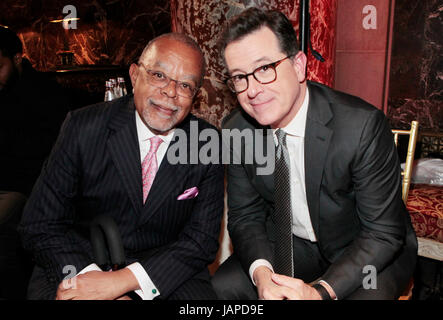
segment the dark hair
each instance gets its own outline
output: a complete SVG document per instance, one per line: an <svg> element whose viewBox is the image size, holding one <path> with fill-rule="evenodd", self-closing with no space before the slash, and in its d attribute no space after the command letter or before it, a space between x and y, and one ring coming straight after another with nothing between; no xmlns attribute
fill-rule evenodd
<svg viewBox="0 0 443 320"><path fill-rule="evenodd" d="M262 10L254 7L246 10L231 19L225 27L221 34L218 44L219 51L224 61L224 51L229 43L239 40L253 32L258 30L262 27L268 27L276 36L279 42L280 49L288 56L294 55L299 51L299 47L296 34L291 23L285 15L279 11L269 10Z"/></svg>
<svg viewBox="0 0 443 320"><path fill-rule="evenodd" d="M11 30L7 28L1 27L0 28L0 52L3 56L8 57L11 59L18 53L22 53L23 51L22 43L18 36Z"/></svg>
<svg viewBox="0 0 443 320"><path fill-rule="evenodd" d="M151 39L145 47L140 56L138 61L140 62L143 58L145 54L156 41L165 38L171 39L180 42L193 49L199 53L201 57L201 77L200 81L199 86L201 86L204 78L206 66L205 58L203 52L195 40L185 34L174 32L170 33L166 33L159 36L153 39Z"/></svg>

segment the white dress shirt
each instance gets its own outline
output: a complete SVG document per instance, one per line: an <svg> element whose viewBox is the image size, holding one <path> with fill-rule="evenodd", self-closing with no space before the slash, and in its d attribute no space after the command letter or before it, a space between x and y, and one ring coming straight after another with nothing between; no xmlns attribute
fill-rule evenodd
<svg viewBox="0 0 443 320"><path fill-rule="evenodd" d="M282 128L287 134L286 142L289 155L290 165L290 178L292 213L292 231L295 236L315 242L316 240L311 221L306 196L304 149L305 133L309 96L308 88L306 92L305 98L301 107L296 115L286 127ZM279 144L275 135L275 130L273 130L275 143Z"/></svg>
<svg viewBox="0 0 443 320"><path fill-rule="evenodd" d="M296 115L285 128L280 128L287 133L286 143L289 155L290 167L290 180L292 212L292 233L298 237L315 242L316 238L314 233L307 203L305 177L304 152L304 145L305 131L308 107L309 99L309 92L306 87L306 93L302 104ZM266 266L272 270L272 265L266 259L258 259L252 263L249 269L250 276L254 284L253 275L256 268L260 266ZM275 134L276 128L273 133L275 143L278 145L278 141Z"/></svg>
<svg viewBox="0 0 443 320"><path fill-rule="evenodd" d="M139 283L140 289L134 291L144 300L151 300L160 294L160 293L143 267L138 261L126 267L133 273ZM140 151L140 163L142 163L150 148L150 141L149 139L156 135L144 124L137 111L135 111L136 121L136 126ZM174 130L171 130L166 136L157 136L163 140L156 152L157 163L159 168L174 134ZM102 270L94 263L79 271L79 275L93 270L100 271Z"/></svg>

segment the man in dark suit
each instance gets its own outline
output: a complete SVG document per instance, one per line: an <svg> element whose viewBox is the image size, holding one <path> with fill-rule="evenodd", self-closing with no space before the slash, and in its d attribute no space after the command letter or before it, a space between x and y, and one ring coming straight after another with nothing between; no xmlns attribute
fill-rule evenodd
<svg viewBox="0 0 443 320"><path fill-rule="evenodd" d="M129 71L135 94L120 99L87 107L70 113L65 121L58 139L26 205L20 229L25 247L33 252L36 264L27 295L32 299L108 299L127 298L127 294L134 291L144 299L209 299L216 298L209 279L207 265L213 261L218 248L218 237L223 207L223 166L219 163L171 163L169 149L183 143L186 148L190 146L191 133L194 128L201 130L214 127L190 114L193 98L201 84L204 73L204 57L197 44L185 35L173 33L163 35L151 41L144 50L137 64L132 64ZM113 218L118 226L126 256L126 268L106 273L95 265L88 227L93 219L100 215L107 215ZM77 274L74 279L67 279L72 273ZM184 133L188 141L182 140ZM179 131L181 138L176 140Z"/></svg>
<svg viewBox="0 0 443 320"><path fill-rule="evenodd" d="M262 136L273 135L276 146L276 158L274 175L257 175L257 164L240 163L228 165L228 229L232 240L234 253L219 269L212 280L220 299L392 299L399 296L410 280L416 261L417 243L410 219L401 198L401 180L399 163L389 126L383 113L359 98L335 91L318 83L305 81L306 56L297 49L297 40L291 23L282 13L251 8L231 20L221 37L220 48L230 76L226 83L236 93L242 109L235 109L223 122L223 129L253 130L259 128L269 128ZM242 146L238 154L255 154L255 142ZM266 138L258 143L266 143Z"/></svg>

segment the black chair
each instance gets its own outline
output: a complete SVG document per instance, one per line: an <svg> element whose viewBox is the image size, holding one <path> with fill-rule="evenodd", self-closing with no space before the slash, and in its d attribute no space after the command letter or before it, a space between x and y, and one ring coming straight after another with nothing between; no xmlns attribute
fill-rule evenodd
<svg viewBox="0 0 443 320"><path fill-rule="evenodd" d="M90 226L90 236L94 254L95 262L102 270L109 270L116 271L126 266L126 262L123 244L118 228L112 217L105 215L101 215L94 219ZM133 292L129 292L125 294L133 300L141 300L140 296Z"/></svg>
<svg viewBox="0 0 443 320"><path fill-rule="evenodd" d="M101 215L94 219L90 227L90 235L96 264L103 270L108 270L112 269L114 271L119 269L125 267L125 255L122 240L117 226L113 218L107 215Z"/></svg>

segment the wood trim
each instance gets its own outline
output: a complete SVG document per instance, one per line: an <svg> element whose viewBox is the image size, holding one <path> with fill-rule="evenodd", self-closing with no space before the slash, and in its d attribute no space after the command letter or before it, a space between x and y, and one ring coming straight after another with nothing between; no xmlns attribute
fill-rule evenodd
<svg viewBox="0 0 443 320"><path fill-rule="evenodd" d="M387 46L386 50L385 73L383 89L383 102L382 109L387 116L388 108L389 89L390 73L391 64L392 44L393 32L394 20L395 4L395 0L390 0L389 19L388 24Z"/></svg>
<svg viewBox="0 0 443 320"><path fill-rule="evenodd" d="M424 257L441 261L443 261L443 243L434 240L421 237L417 237L418 243L418 255Z"/></svg>

